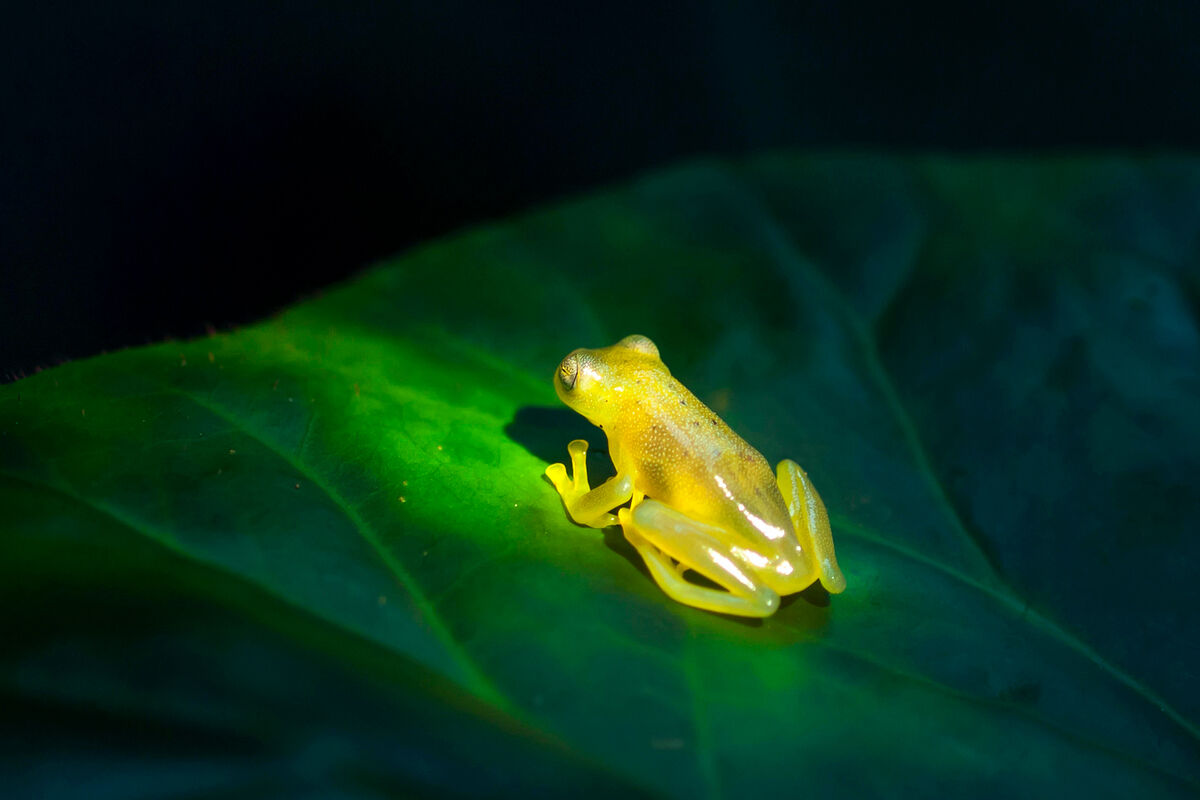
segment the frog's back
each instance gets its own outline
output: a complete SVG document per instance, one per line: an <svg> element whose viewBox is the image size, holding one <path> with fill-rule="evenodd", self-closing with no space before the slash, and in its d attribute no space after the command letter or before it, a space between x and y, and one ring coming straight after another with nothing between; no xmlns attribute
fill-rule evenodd
<svg viewBox="0 0 1200 800"><path fill-rule="evenodd" d="M635 486L649 497L656 499L697 520L736 530L753 543L791 532L791 523L773 471L763 457L673 377L659 377L657 391L643 392L620 427L624 429L619 445L624 469L635 473Z"/></svg>

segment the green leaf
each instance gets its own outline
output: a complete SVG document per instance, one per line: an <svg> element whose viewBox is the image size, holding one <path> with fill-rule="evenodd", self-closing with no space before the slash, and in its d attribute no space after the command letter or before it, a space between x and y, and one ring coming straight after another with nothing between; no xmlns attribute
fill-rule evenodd
<svg viewBox="0 0 1200 800"><path fill-rule="evenodd" d="M986 794L1188 795L1200 789L1200 645L1197 634L1200 497L1200 162L1190 158L967 159L785 154L738 163L703 162L432 244L256 326L207 339L135 349L63 366L0 389L0 592L6 608L0 676L6 780L18 794L376 796L399 793L639 792L683 797ZM824 495L849 589L834 598L810 589L762 623L726 618L671 603L618 533L573 526L541 471L589 426L557 405L549 375L570 348L606 344L635 331L654 338L671 370L771 460L798 459ZM590 430L596 470L605 462L603 437Z"/></svg>

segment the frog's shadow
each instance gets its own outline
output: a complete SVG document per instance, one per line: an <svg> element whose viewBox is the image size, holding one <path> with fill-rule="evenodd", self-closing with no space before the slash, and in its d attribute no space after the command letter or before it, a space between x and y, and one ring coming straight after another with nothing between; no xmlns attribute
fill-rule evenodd
<svg viewBox="0 0 1200 800"><path fill-rule="evenodd" d="M611 476L615 471L608 456L608 443L604 434L576 412L564 407L526 406L517 409L513 419L503 430L506 435L532 455L547 464L558 463L569 463L566 444L575 439L585 439L588 443L588 463L590 483L595 485Z"/></svg>
<svg viewBox="0 0 1200 800"><path fill-rule="evenodd" d="M548 464L568 461L566 445L570 440L581 439L588 441L588 471L590 483L594 486L616 473L608 454L607 439L601 431L572 410L560 407L524 406L517 410L513 419L504 429L505 434L536 458ZM604 545L629 562L651 585L655 585L642 557L623 535L619 525L603 529ZM780 609L787 608L800 596L811 606L825 608L830 605L830 596L818 582L803 591L780 598ZM761 627L764 620L722 614L721 617L751 627ZM711 585L704 578L690 575L691 580L701 585Z"/></svg>

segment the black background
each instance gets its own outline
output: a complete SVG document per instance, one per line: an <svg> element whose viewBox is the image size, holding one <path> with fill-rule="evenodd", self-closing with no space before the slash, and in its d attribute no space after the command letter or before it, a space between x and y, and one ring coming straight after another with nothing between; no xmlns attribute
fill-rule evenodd
<svg viewBox="0 0 1200 800"><path fill-rule="evenodd" d="M688 157L790 147L938 150L1191 149L1200 141L1200 2L1078 2L915 8L902 3L802 2L673 5L606 3L602 10L569 3L147 2L41 3L0 15L0 114L0 374L5 380L70 358L251 321L418 241Z"/></svg>

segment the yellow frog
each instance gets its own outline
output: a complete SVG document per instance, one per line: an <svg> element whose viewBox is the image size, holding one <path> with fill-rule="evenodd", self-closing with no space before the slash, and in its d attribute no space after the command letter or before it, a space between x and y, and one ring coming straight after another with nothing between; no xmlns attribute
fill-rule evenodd
<svg viewBox="0 0 1200 800"><path fill-rule="evenodd" d="M564 463L550 464L545 473L561 496L571 518L581 524L599 528L619 523L660 587L676 601L706 610L750 617L768 617L778 608L780 596L803 590L817 580L831 593L843 592L846 582L837 564L826 509L804 471L792 460L782 460L774 474L763 456L743 440L675 378L661 360L656 345L646 337L632 334L611 347L574 350L562 360L553 379L559 399L605 431L617 474L595 489L589 487L586 468L587 441L575 439L568 446L574 476L569 478ZM690 569L726 590L699 585L684 578Z"/></svg>

